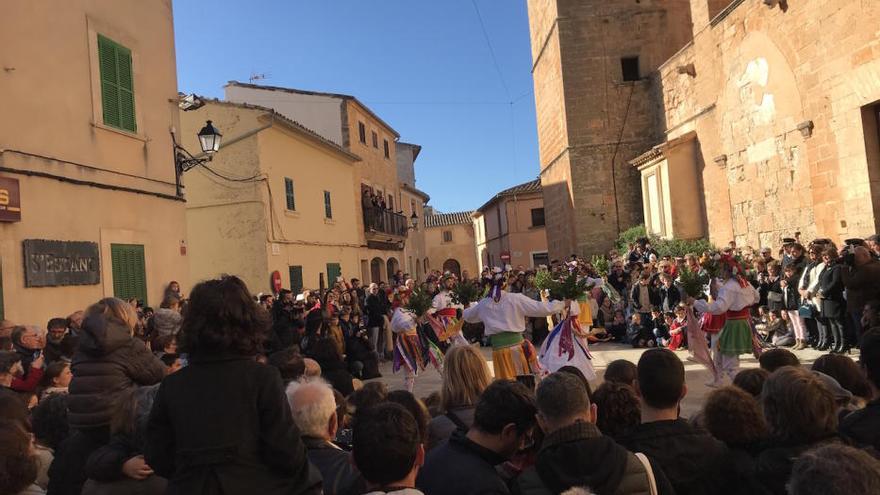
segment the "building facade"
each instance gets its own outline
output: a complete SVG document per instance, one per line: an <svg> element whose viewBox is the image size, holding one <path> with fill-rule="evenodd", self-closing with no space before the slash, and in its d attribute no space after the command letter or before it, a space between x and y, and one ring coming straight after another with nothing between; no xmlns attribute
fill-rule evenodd
<svg viewBox="0 0 880 495"><path fill-rule="evenodd" d="M428 253L426 243L425 207L430 198L426 193L415 187L415 162L421 150L421 146L397 141L396 146L396 158L400 198L398 202L402 213L412 222L412 218L416 218L416 228L410 231L404 247L403 259L404 265L402 269L412 278L416 280L423 280L427 272L428 260Z"/></svg>
<svg viewBox="0 0 880 495"><path fill-rule="evenodd" d="M478 265L480 269L508 265L514 267L533 268L543 264L549 264L549 257L545 224L544 193L542 189L541 178L512 187L500 192L472 214L473 219Z"/></svg>
<svg viewBox="0 0 880 495"><path fill-rule="evenodd" d="M541 162L548 216L548 239L553 257L564 247L590 248L583 235L595 236L597 248L605 248L617 229L608 229L615 208L598 209L597 187L607 193L605 203L616 202L622 229L644 220L649 231L660 236L687 238L707 236L718 246L734 240L740 245L779 246L781 239L801 232L802 238L827 237L839 241L880 231L880 48L875 27L880 17L880 4L855 0L801 2L725 0L659 0L635 2L610 2L567 0L529 0L529 7ZM601 161L586 168L576 165L582 149ZM607 166L614 166L614 182L607 176ZM606 159L609 148L615 160Z"/></svg>
<svg viewBox="0 0 880 495"><path fill-rule="evenodd" d="M314 289L331 285L339 275L350 277L359 270L359 242L356 217L356 201L350 190L360 158L341 147L268 108L228 102L208 101L200 109L181 113L182 133L192 139L185 147L198 146L194 137L207 119L224 133L223 149L211 161L186 173L187 221L190 234L189 255L193 280L200 280L228 273L239 275L254 293L275 291L271 276L277 271L283 285L299 293L305 288Z"/></svg>
<svg viewBox="0 0 880 495"><path fill-rule="evenodd" d="M691 33L690 9L687 0L649 0L622 2L591 0L528 0L532 52L534 89L539 142L540 174L547 214L547 241L551 257L556 258L572 254L589 255L610 250L619 232L642 222L643 213L638 172L627 162L660 141L656 124L662 117L653 95L655 90L647 76L685 44Z"/></svg>
<svg viewBox="0 0 880 495"><path fill-rule="evenodd" d="M101 0L75 0L51 3L5 2L0 20L0 44L3 48L0 76L0 262L0 315L19 323L45 324L49 317L64 316L108 296L140 299L144 304L159 305L166 283L175 279L188 291L189 279L184 202L177 194L174 150L170 129L179 129L176 65L171 1Z"/></svg>
<svg viewBox="0 0 880 495"><path fill-rule="evenodd" d="M425 218L426 232L427 257L425 262L429 269L452 273L459 277L466 277L473 278L479 276L479 267L476 254L476 243L472 216L474 212L470 211L450 213L437 213L432 211Z"/></svg>
<svg viewBox="0 0 880 495"><path fill-rule="evenodd" d="M313 92L287 88L249 84L232 81L225 86L226 101L265 106L311 130L360 158L351 187L357 210L356 216L358 240L361 247L359 254L359 270L345 273L346 278L356 276L367 282L389 280L398 270L406 271L407 255L404 250L411 237L422 235L412 224L412 216L404 213L410 206L401 204L403 198L402 187L398 177L397 142L400 134L354 96L340 94ZM385 208L377 208L371 204L370 197L382 198Z"/></svg>
<svg viewBox="0 0 880 495"><path fill-rule="evenodd" d="M632 164L642 169L646 217L670 217L670 223L705 225L703 230L717 246L734 240L740 245L779 246L782 238L800 232L804 240L825 236L838 242L880 231L880 44L876 27L880 21L880 3L855 0L801 2L690 1L693 23L692 40L660 66L652 81L664 119L659 122L662 140L654 152L648 151ZM663 168L697 186L695 196L676 190L677 183L652 172ZM660 212L671 197L674 204L680 197L693 206ZM648 222L655 232L664 233L664 228Z"/></svg>

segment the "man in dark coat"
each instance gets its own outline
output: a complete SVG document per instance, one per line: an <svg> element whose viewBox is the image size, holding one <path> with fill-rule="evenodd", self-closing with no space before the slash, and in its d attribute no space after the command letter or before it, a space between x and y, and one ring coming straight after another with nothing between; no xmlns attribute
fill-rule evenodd
<svg viewBox="0 0 880 495"><path fill-rule="evenodd" d="M666 479L653 469L648 461L629 452L609 437L603 436L596 426L596 406L591 404L582 381L570 374L556 372L542 380L537 390L538 421L545 435L535 466L526 470L516 481L514 492L526 495L546 495L562 493L572 488L582 488L601 495L610 494L638 494L651 493L652 478ZM662 493L669 493L668 485Z"/></svg>
<svg viewBox="0 0 880 495"><path fill-rule="evenodd" d="M871 387L874 399L865 408L850 414L843 419L840 426L840 434L860 447L872 447L875 454L880 452L880 330L873 329L866 332L863 336L859 361L864 369Z"/></svg>
<svg viewBox="0 0 880 495"><path fill-rule="evenodd" d="M323 479L323 494L328 495L362 493L366 487L363 479L351 460L351 455L332 442L335 437L339 426L333 389L325 382L319 380L305 383L292 382L286 391L294 421L301 431L309 460L320 472Z"/></svg>
<svg viewBox="0 0 880 495"><path fill-rule="evenodd" d="M507 485L496 470L496 466L511 458L535 426L536 405L529 390L523 384L513 381L500 380L491 384L482 394L477 403L472 427L466 431L460 429L454 432L447 442L440 445L430 452L416 482L416 486L424 493L434 495L509 494Z"/></svg>
<svg viewBox="0 0 880 495"><path fill-rule="evenodd" d="M652 349L643 353L638 363L636 389L641 401L641 424L627 433L618 437L619 442L633 452L643 452L661 469L671 483L676 493L689 494L707 494L730 493L727 489L733 486L725 479L729 452L724 444L703 431L696 429L678 415L680 401L685 397L687 391L683 364L675 354L667 349Z"/></svg>
<svg viewBox="0 0 880 495"><path fill-rule="evenodd" d="M867 248L859 246L854 248L851 256L846 256L845 259L850 266L842 271L844 284L846 288L847 310L856 333L855 337L860 337L862 329L861 324L862 311L867 303L880 299L880 261L873 258Z"/></svg>

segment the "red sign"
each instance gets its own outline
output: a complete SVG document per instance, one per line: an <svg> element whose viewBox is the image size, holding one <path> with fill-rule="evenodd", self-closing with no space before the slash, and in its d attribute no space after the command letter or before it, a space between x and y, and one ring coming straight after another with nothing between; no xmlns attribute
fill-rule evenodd
<svg viewBox="0 0 880 495"><path fill-rule="evenodd" d="M19 222L21 219L21 206L19 182L17 179L0 177L0 222Z"/></svg>
<svg viewBox="0 0 880 495"><path fill-rule="evenodd" d="M279 293L282 288L282 284L281 275L279 271L273 271L271 275L271 285L275 294Z"/></svg>
<svg viewBox="0 0 880 495"><path fill-rule="evenodd" d="M511 256L510 252L505 252L507 251L500 253L500 259L504 262L508 262L511 260Z"/></svg>

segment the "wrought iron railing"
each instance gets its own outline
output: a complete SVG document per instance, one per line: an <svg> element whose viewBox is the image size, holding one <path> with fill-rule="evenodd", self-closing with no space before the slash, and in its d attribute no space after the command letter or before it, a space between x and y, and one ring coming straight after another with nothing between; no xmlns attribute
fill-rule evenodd
<svg viewBox="0 0 880 495"><path fill-rule="evenodd" d="M374 232L383 233L396 236L406 237L408 230L408 220L405 215L378 207L365 207L363 212L365 232Z"/></svg>

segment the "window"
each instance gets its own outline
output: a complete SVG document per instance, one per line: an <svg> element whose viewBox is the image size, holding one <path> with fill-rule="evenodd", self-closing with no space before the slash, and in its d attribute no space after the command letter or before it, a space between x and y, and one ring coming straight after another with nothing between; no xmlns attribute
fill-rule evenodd
<svg viewBox="0 0 880 495"><path fill-rule="evenodd" d="M286 203L286 209L290 211L296 211L295 204L294 187L293 180L289 178L285 178L284 181L285 185Z"/></svg>
<svg viewBox="0 0 880 495"><path fill-rule="evenodd" d="M374 148L378 148L378 136L376 132L375 131L371 131L372 139L372 144Z"/></svg>
<svg viewBox="0 0 880 495"><path fill-rule="evenodd" d="M384 157L387 159L391 158L390 157L390 151L389 144L388 140L383 140L384 148Z"/></svg>
<svg viewBox="0 0 880 495"><path fill-rule="evenodd" d="M546 252L540 252L538 253L532 253L532 267L535 268L539 267L541 265L550 266L549 254Z"/></svg>
<svg viewBox="0 0 880 495"><path fill-rule="evenodd" d="M450 243L454 240L453 239L452 231L447 230L442 232L442 238L444 243Z"/></svg>
<svg viewBox="0 0 880 495"><path fill-rule="evenodd" d="M532 227L539 227L545 225L545 221L544 208L536 208L531 210L531 215Z"/></svg>
<svg viewBox="0 0 880 495"><path fill-rule="evenodd" d="M365 126L363 122L358 122L358 125L359 139L361 143L366 144L366 133Z"/></svg>
<svg viewBox="0 0 880 495"><path fill-rule="evenodd" d="M329 191L324 191L324 199L325 219L332 219L331 195Z"/></svg>
<svg viewBox="0 0 880 495"><path fill-rule="evenodd" d="M130 50L103 36L98 35L98 54L101 83L101 92L103 119L105 125L133 132L137 132L134 104L132 58Z"/></svg>
<svg viewBox="0 0 880 495"><path fill-rule="evenodd" d="M339 263L327 263L326 267L327 271L328 283L328 287L332 287L336 282L338 277L341 276L341 267Z"/></svg>
<svg viewBox="0 0 880 495"><path fill-rule="evenodd" d="M303 289L303 273L302 266L289 266L290 290L295 294L300 294Z"/></svg>
<svg viewBox="0 0 880 495"><path fill-rule="evenodd" d="M623 81L637 81L641 80L639 65L639 57L625 57L621 58L621 62Z"/></svg>
<svg viewBox="0 0 880 495"><path fill-rule="evenodd" d="M144 245L116 244L111 244L111 259L114 296L124 300L135 298L143 304L147 305L147 293L145 269Z"/></svg>
<svg viewBox="0 0 880 495"><path fill-rule="evenodd" d="M387 206L387 209L393 211L394 209L394 199L392 195L390 194L388 194L388 198L386 206Z"/></svg>

